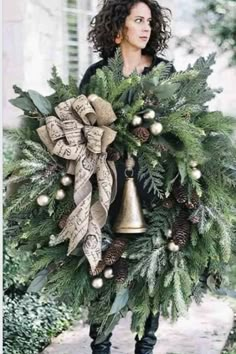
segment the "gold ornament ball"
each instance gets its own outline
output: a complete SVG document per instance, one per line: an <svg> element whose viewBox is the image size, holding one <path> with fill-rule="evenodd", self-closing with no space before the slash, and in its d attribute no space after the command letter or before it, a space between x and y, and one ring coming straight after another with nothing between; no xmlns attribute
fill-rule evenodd
<svg viewBox="0 0 236 354"><path fill-rule="evenodd" d="M178 252L179 250L179 246L177 245L172 241L168 244L168 249L172 252Z"/></svg>
<svg viewBox="0 0 236 354"><path fill-rule="evenodd" d="M155 117L155 111L154 110L150 110L146 112L143 116L144 119L154 119Z"/></svg>
<svg viewBox="0 0 236 354"><path fill-rule="evenodd" d="M49 200L50 201L48 196L46 195L42 195L44 194L40 195L37 199L37 204L40 206L47 206L49 204Z"/></svg>
<svg viewBox="0 0 236 354"><path fill-rule="evenodd" d="M139 126L142 122L142 118L139 116L135 115L133 118L132 123L133 126Z"/></svg>
<svg viewBox="0 0 236 354"><path fill-rule="evenodd" d="M101 278L95 278L94 280L93 278L92 285L95 289L99 289L102 288L103 284L103 279Z"/></svg>
<svg viewBox="0 0 236 354"><path fill-rule="evenodd" d="M72 178L70 176L66 175L61 178L61 182L63 186L68 186L72 184Z"/></svg>
<svg viewBox="0 0 236 354"><path fill-rule="evenodd" d="M113 270L111 267L107 267L104 271L104 276L106 279L110 279L114 277Z"/></svg>
<svg viewBox="0 0 236 354"><path fill-rule="evenodd" d="M190 167L194 168L197 167L198 164L197 161L193 160L192 159L189 163Z"/></svg>
<svg viewBox="0 0 236 354"><path fill-rule="evenodd" d="M60 190L57 190L55 197L56 200L63 200L64 199L66 195L64 190L62 189L58 189Z"/></svg>
<svg viewBox="0 0 236 354"><path fill-rule="evenodd" d="M202 175L200 170L196 168L193 168L192 172L191 170L191 175L193 179L197 180L201 178L201 174Z"/></svg>
<svg viewBox="0 0 236 354"><path fill-rule="evenodd" d="M153 123L150 127L151 132L153 135L157 135L161 133L163 129L163 127L161 123L157 122Z"/></svg>

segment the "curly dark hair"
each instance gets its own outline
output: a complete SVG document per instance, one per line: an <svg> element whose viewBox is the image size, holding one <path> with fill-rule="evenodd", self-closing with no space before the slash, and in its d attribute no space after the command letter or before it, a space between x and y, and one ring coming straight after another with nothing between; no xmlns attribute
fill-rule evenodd
<svg viewBox="0 0 236 354"><path fill-rule="evenodd" d="M93 43L95 52L99 52L101 57L104 59L114 56L117 46L115 39L119 32L124 26L126 18L130 13L132 7L139 2L143 2L150 8L152 16L151 27L151 35L146 47L142 50L142 54L154 55L158 52L161 52L167 48L167 42L171 35L169 24L170 19L167 13L171 14L170 10L162 7L154 0L103 0L103 6L97 15L92 18L90 25L92 28L88 35L88 40Z"/></svg>

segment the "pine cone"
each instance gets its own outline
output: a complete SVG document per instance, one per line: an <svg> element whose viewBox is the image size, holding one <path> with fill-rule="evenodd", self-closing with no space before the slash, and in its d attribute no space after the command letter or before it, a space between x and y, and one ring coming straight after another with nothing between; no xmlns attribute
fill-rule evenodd
<svg viewBox="0 0 236 354"><path fill-rule="evenodd" d="M127 245L127 240L126 240L122 238L116 238L108 248L105 252L104 257L104 261L106 265L112 265L118 261L125 250Z"/></svg>
<svg viewBox="0 0 236 354"><path fill-rule="evenodd" d="M114 274L114 278L117 283L124 283L128 276L128 263L125 258L120 258L115 264L113 268Z"/></svg>
<svg viewBox="0 0 236 354"><path fill-rule="evenodd" d="M181 203L186 203L188 200L188 194L187 189L186 187L182 185L177 181L174 185L173 188L173 193L177 202L183 204Z"/></svg>
<svg viewBox="0 0 236 354"><path fill-rule="evenodd" d="M188 200L185 204L185 206L189 209L194 209L198 208L199 204L199 197L196 192L197 191L193 190L190 201L188 203Z"/></svg>
<svg viewBox="0 0 236 354"><path fill-rule="evenodd" d="M175 201L173 197L171 196L170 196L164 200L162 204L164 208L170 209L174 207L175 205Z"/></svg>
<svg viewBox="0 0 236 354"><path fill-rule="evenodd" d="M119 150L118 152L115 148L111 147L108 147L107 150L107 160L111 161L115 161L119 160L121 156Z"/></svg>
<svg viewBox="0 0 236 354"><path fill-rule="evenodd" d="M58 225L60 229L64 229L65 226L68 218L70 216L68 215L63 215L61 219L58 224Z"/></svg>
<svg viewBox="0 0 236 354"><path fill-rule="evenodd" d="M90 267L89 273L90 275L95 276L100 274L105 269L106 265L103 260L100 260L97 266L93 272L91 268Z"/></svg>
<svg viewBox="0 0 236 354"><path fill-rule="evenodd" d="M191 224L187 218L188 218L188 214L185 210L181 210L180 214L177 217L173 225L172 230L172 237L175 244L182 248L185 246L190 237L191 229Z"/></svg>
<svg viewBox="0 0 236 354"><path fill-rule="evenodd" d="M144 127L138 127L134 129L132 130L134 131L132 131L135 136L142 142L140 143L146 143L144 142L148 141L149 137L150 137L150 133L148 129Z"/></svg>
<svg viewBox="0 0 236 354"><path fill-rule="evenodd" d="M155 144L155 147L159 150L157 151L163 152L167 152L168 151L168 147L166 145L158 143L159 144Z"/></svg>

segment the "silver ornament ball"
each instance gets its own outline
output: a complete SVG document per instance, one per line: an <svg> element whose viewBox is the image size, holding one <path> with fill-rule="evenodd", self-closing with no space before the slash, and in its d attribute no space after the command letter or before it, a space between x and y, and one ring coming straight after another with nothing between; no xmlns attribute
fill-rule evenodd
<svg viewBox="0 0 236 354"><path fill-rule="evenodd" d="M153 135L157 135L161 133L163 129L163 127L161 123L157 122L153 123L150 127L151 132Z"/></svg>
<svg viewBox="0 0 236 354"><path fill-rule="evenodd" d="M191 175L193 179L197 180L201 178L201 174L202 175L200 170L196 168L193 168L191 172Z"/></svg>
<svg viewBox="0 0 236 354"><path fill-rule="evenodd" d="M145 113L144 112L143 118L146 119L154 119L155 117L155 111L150 109L150 110Z"/></svg>
<svg viewBox="0 0 236 354"><path fill-rule="evenodd" d="M190 167L194 168L197 167L198 164L197 161L193 160L192 159L189 163Z"/></svg>
<svg viewBox="0 0 236 354"><path fill-rule="evenodd" d="M110 279L114 277L113 270L111 267L107 267L104 271L104 276L106 279Z"/></svg>
<svg viewBox="0 0 236 354"><path fill-rule="evenodd" d="M55 199L58 200L63 200L64 199L66 195L64 190L62 189L60 189L56 191Z"/></svg>
<svg viewBox="0 0 236 354"><path fill-rule="evenodd" d="M170 229L168 229L166 233L166 237L169 238L173 237L172 236L172 230Z"/></svg>
<svg viewBox="0 0 236 354"><path fill-rule="evenodd" d="M101 278L95 278L94 280L93 278L92 285L95 289L99 289L102 288L103 284L103 279Z"/></svg>
<svg viewBox="0 0 236 354"><path fill-rule="evenodd" d="M68 175L66 175L61 178L61 182L63 186L68 186L72 184L72 178Z"/></svg>
<svg viewBox="0 0 236 354"><path fill-rule="evenodd" d="M40 195L37 199L37 204L40 206L47 206L49 204L49 200L50 201L48 196L46 195L42 195L44 194Z"/></svg>
<svg viewBox="0 0 236 354"><path fill-rule="evenodd" d="M179 250L179 246L177 245L172 241L168 244L168 249L172 252L178 252Z"/></svg>
<svg viewBox="0 0 236 354"><path fill-rule="evenodd" d="M55 245L56 237L56 236L52 234L51 236L50 234L49 242L49 246L54 246Z"/></svg>
<svg viewBox="0 0 236 354"><path fill-rule="evenodd" d="M132 123L133 126L139 126L142 122L142 118L139 116L135 115L133 118Z"/></svg>

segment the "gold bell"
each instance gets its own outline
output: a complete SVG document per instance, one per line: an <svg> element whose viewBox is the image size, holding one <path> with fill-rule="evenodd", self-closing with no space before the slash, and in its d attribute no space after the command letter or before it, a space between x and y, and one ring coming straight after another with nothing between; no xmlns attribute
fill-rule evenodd
<svg viewBox="0 0 236 354"><path fill-rule="evenodd" d="M147 230L145 223L142 211L141 205L136 186L134 182L134 178L126 175L126 179L122 196L121 207L116 220L113 227L113 231L116 233L143 233ZM132 171L132 167L127 169L128 171ZM130 162L128 160L128 165Z"/></svg>

